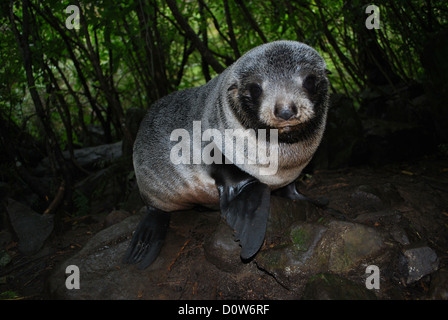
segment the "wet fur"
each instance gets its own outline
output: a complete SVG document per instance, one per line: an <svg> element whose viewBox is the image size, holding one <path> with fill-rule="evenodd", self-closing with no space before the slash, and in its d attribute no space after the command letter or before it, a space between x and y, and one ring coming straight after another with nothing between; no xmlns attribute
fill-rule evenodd
<svg viewBox="0 0 448 320"><path fill-rule="evenodd" d="M207 206L219 205L222 216L235 231L235 239L240 241L242 259L248 259L254 256L263 243L270 207L270 192L276 189L280 195L300 201L306 198L297 192L294 182L311 159L321 140L324 130L328 106L328 84L325 62L314 49L301 43L290 41L277 41L257 47L247 53L221 74L203 86L173 93L155 102L143 120L135 141L133 158L136 177L141 195L148 208L147 213L138 226L124 259L127 263L139 263L139 268L145 268L155 260L163 244L170 219L170 212L192 208L198 205ZM223 135L226 129L242 129L237 135L237 139L242 137L247 129L253 130L255 134L249 136L244 148L234 148L234 152L248 159L248 146L259 146L258 130L267 129L267 142L270 142L269 129L278 129L278 171L274 174L262 176L260 169L270 164L251 164L247 161L243 164L173 164L170 159L171 148L179 142L170 141L171 133L177 129L185 129L193 139L193 121L200 121L202 133L208 129L216 129ZM218 157L231 157L224 144L219 146ZM201 150L211 142L203 141Z"/></svg>
<svg viewBox="0 0 448 320"><path fill-rule="evenodd" d="M295 180L311 158L319 144L323 133L328 105L328 81L325 74L326 68L325 63L315 50L303 44L290 41L279 41L260 46L250 51L220 75L203 86L173 93L163 98L154 104L142 122L134 147L134 165L139 187L145 203L166 211L172 211L190 208L197 204L212 204L220 201L213 179L209 176L206 164L172 165L169 158L171 148L176 143L170 141L170 134L174 129L183 128L189 131L192 137L192 121L202 121L202 129L215 128L222 132L226 129L274 129L260 119L259 109L262 101L267 96L262 96L259 101L252 101L244 96L245 86L255 80L261 81L267 85L276 83L296 87L288 93L313 104L314 116L307 122L299 125L290 131L279 134L279 170L276 176L257 176L257 166L243 165L239 167L275 189L281 187ZM317 92L313 95L307 94L300 85L302 80L310 72L318 78ZM263 95L273 94L274 88L264 88Z"/></svg>

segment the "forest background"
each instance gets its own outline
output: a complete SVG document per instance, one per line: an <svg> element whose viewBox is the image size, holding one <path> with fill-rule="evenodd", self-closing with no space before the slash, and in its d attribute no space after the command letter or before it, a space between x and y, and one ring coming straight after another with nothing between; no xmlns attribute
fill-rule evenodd
<svg viewBox="0 0 448 320"><path fill-rule="evenodd" d="M448 139L448 109L447 102L448 48L447 33L448 1L425 0L368 2L364 0L338 1L332 0L294 1L194 0L188 1L160 0L100 1L39 1L25 0L0 2L0 187L2 198L11 197L22 201L40 213L84 214L90 210L90 202L111 184L119 188L107 205L114 208L126 199L135 183L130 159L133 140L141 117L153 102L173 91L203 84L220 73L248 50L260 44L280 39L297 40L316 48L327 61L334 105L345 99L358 117L381 119L418 128L417 135L423 139L421 144L432 147L423 151L446 154ZM123 140L122 157L111 162L98 162L92 167L80 166L75 155L77 149L114 143ZM379 29L366 28L366 9L371 3L379 8ZM80 18L79 28L72 28L74 11L66 10L71 4L79 8ZM358 153L356 163L365 163L370 153ZM45 173L37 168L44 158L49 164ZM332 168L355 163L350 160L326 166ZM350 147L351 160L356 143L344 143ZM417 146L403 142L409 150ZM353 119L343 116L345 124Z"/></svg>

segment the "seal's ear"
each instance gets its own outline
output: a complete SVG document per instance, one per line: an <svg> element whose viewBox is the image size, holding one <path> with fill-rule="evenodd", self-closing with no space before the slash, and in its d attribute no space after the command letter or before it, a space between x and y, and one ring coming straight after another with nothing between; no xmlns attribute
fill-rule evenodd
<svg viewBox="0 0 448 320"><path fill-rule="evenodd" d="M238 92L238 85L237 83L233 83L228 89L229 96L235 101L236 101Z"/></svg>
<svg viewBox="0 0 448 320"><path fill-rule="evenodd" d="M239 89L238 88L238 87L237 83L233 83L228 89L228 91L231 91Z"/></svg>

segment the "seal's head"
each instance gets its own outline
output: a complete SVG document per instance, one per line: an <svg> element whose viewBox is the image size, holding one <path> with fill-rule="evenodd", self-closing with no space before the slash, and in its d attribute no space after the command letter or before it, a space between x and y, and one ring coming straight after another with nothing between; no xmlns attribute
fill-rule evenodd
<svg viewBox="0 0 448 320"><path fill-rule="evenodd" d="M326 76L327 72L325 61L314 49L302 43L293 41L275 41L255 48L243 55L231 68L231 84L228 89L228 101L235 115L244 127L256 129L278 129L280 142L294 143L305 140L324 127L328 105L328 92L329 82Z"/></svg>

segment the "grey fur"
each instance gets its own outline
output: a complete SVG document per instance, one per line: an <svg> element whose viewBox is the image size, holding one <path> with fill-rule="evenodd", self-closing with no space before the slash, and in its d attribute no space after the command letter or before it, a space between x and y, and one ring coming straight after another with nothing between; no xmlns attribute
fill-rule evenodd
<svg viewBox="0 0 448 320"><path fill-rule="evenodd" d="M146 204L167 212L190 208L196 204L209 205L220 203L218 191L206 164L172 164L170 160L170 150L176 142L169 141L173 130L181 128L185 129L192 135L193 121L201 121L202 130L213 128L222 132L226 129L259 129L280 128L279 159L279 166L277 174L270 176L262 176L258 174L259 165L238 165L238 167L271 187L272 190L285 186L295 180L309 161L320 143L324 129L328 106L328 81L326 77L326 64L315 50L304 44L292 41L275 41L252 49L221 74L202 86L182 91L175 92L159 100L151 107L141 124L134 147L134 166L138 184L142 197ZM256 110L246 113L243 101L249 94L246 85L255 82L259 83L263 91ZM297 112L289 122L280 121L272 114L276 103L281 106L293 102ZM303 86L303 81L309 74L313 74L317 92L313 95L309 94ZM255 137L250 143L258 143Z"/></svg>

